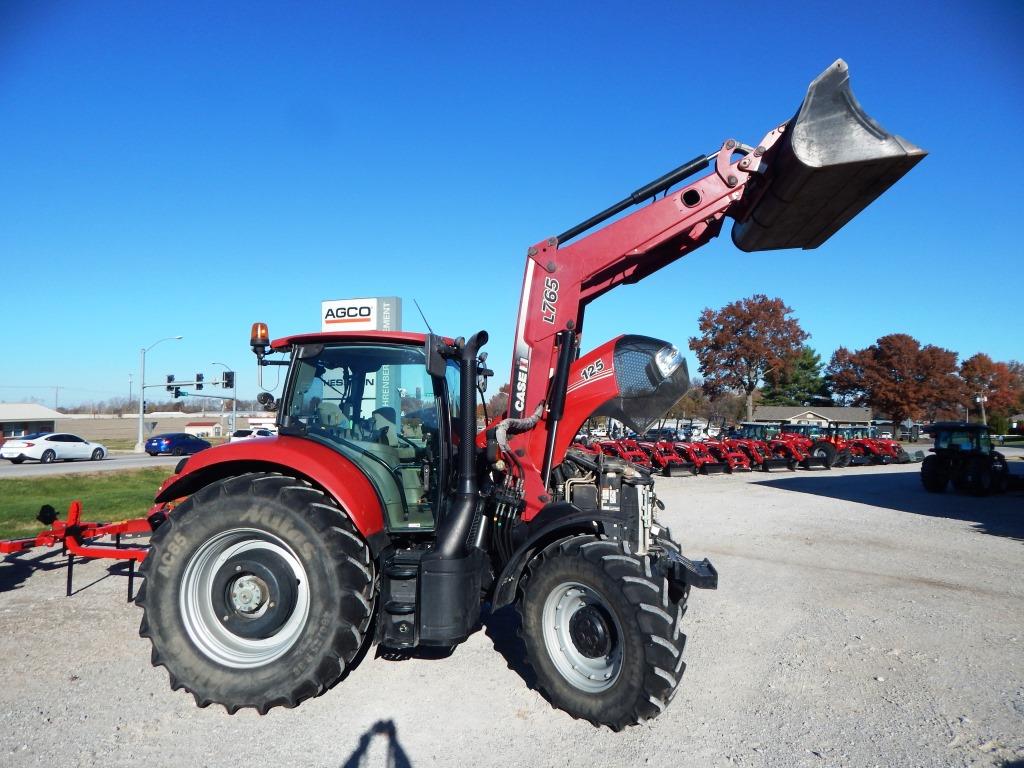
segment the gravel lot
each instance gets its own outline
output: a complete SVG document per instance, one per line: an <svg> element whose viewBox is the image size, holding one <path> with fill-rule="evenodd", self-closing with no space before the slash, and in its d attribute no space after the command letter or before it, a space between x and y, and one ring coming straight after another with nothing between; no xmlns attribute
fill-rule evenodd
<svg viewBox="0 0 1024 768"><path fill-rule="evenodd" d="M695 592L687 618L689 667L681 691L664 716L615 735L552 710L524 679L512 616L499 613L449 657L389 661L370 653L347 679L319 699L260 718L249 710L230 718L219 708L197 709L188 695L168 689L166 672L149 666L149 643L136 636L141 611L125 602L126 578L106 561L75 566L77 594L67 600L60 551L0 562L0 765L381 766L521 765L894 766L1004 765L1024 758L1024 494L990 498L925 495L913 466L659 480L667 511L661 514L691 555L709 555L722 575L718 592Z"/></svg>

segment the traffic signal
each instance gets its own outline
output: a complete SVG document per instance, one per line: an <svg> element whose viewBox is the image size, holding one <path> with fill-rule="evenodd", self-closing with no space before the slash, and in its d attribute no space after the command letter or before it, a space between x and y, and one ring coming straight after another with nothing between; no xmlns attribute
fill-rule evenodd
<svg viewBox="0 0 1024 768"><path fill-rule="evenodd" d="M171 388L168 388L172 390L172 396L175 400L183 395L179 387L175 386Z"/></svg>
<svg viewBox="0 0 1024 768"><path fill-rule="evenodd" d="M204 385L204 375L201 373L195 373L195 390L202 390Z"/></svg>
<svg viewBox="0 0 1024 768"><path fill-rule="evenodd" d="M175 380L175 375L166 375L166 384L167 382L166 390L169 392L173 392L175 388L173 384Z"/></svg>
<svg viewBox="0 0 1024 768"><path fill-rule="evenodd" d="M235 375L233 371L224 371L222 378L222 387L227 388L234 389L234 383Z"/></svg>

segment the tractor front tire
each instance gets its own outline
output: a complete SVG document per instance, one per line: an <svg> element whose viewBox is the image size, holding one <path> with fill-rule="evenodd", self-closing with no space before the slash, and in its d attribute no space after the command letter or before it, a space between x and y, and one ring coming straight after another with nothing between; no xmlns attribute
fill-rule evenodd
<svg viewBox="0 0 1024 768"><path fill-rule="evenodd" d="M826 469L831 469L835 463L837 452L835 446L828 442L822 441L815 444L811 450L811 455L820 458L824 459L824 465Z"/></svg>
<svg viewBox="0 0 1024 768"><path fill-rule="evenodd" d="M682 655L686 639L680 628L688 592L674 590L663 576L652 570L650 557L634 555L624 543L580 535L553 545L532 560L520 588L519 608L528 661L537 673L538 687L552 705L578 718L616 730L657 717L673 697L685 667Z"/></svg>
<svg viewBox="0 0 1024 768"><path fill-rule="evenodd" d="M933 493L944 493L950 480L948 471L941 459L936 456L928 456L922 464L921 473L921 481L926 491Z"/></svg>
<svg viewBox="0 0 1024 768"><path fill-rule="evenodd" d="M167 667L171 688L189 690L200 707L221 703L230 714L248 706L263 714L277 706L293 707L321 693L343 677L364 645L373 610L375 577L368 547L342 510L327 495L294 478L275 474L253 473L212 483L183 502L153 534L151 550L142 567L146 579L136 601L144 609L139 634L152 640L152 664Z"/></svg>

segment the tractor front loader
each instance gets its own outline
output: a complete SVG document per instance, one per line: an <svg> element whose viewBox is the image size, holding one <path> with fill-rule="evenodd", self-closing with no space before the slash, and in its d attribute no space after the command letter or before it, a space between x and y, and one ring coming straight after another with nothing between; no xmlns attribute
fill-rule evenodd
<svg viewBox="0 0 1024 768"><path fill-rule="evenodd" d="M573 716L617 729L657 716L671 702L684 669L682 620L691 588L716 588L718 575L709 560L689 560L657 516L660 507L651 473L618 458L567 450L582 424L592 415L610 415L639 433L667 411L689 387L685 361L675 345L645 336L624 335L581 353L584 312L589 303L621 284L635 283L709 242L731 217L733 242L744 251L818 247L926 154L884 130L860 109L849 88L846 63L837 61L812 83L798 112L751 146L732 139L642 187L585 222L529 247L515 333L508 412L481 430L476 421L478 383L486 384L485 331L460 338L397 332L308 333L271 340L264 324L255 324L251 343L260 365L286 367L281 397L261 396L277 410L278 438L221 445L181 461L156 498L176 505L154 533L138 601L143 608L140 633L152 641L154 663L167 668L172 687L190 690L200 707L216 702L230 711L295 706L340 681L370 643L404 651L424 646L454 647L476 629L485 601L495 610L514 603L522 618L522 637L542 695ZM650 204L590 231L630 207L651 200ZM710 167L710 172L680 188L676 185Z"/></svg>

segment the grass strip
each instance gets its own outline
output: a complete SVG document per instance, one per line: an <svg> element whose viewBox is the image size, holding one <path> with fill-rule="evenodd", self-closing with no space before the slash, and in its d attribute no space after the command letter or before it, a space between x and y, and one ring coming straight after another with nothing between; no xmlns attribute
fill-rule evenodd
<svg viewBox="0 0 1024 768"><path fill-rule="evenodd" d="M42 505L51 504L61 519L65 519L70 502L77 499L83 503L83 520L109 522L144 516L151 506L158 487L170 475L170 467L123 471L32 478L0 479L0 539L32 537L44 527L35 519Z"/></svg>

